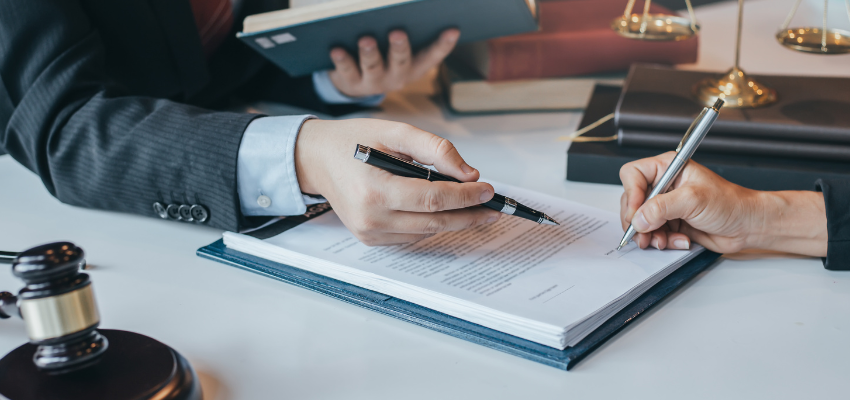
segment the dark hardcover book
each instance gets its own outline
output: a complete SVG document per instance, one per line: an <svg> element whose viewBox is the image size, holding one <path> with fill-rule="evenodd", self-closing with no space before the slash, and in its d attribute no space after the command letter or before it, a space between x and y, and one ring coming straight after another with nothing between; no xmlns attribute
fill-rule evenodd
<svg viewBox="0 0 850 400"><path fill-rule="evenodd" d="M850 143L850 78L786 76L754 76L759 82L776 90L779 99L775 104L753 109L736 109L725 106L711 132L716 134L767 139L812 142L831 142ZM653 130L685 131L703 108L692 96L693 87L704 78L716 75L717 73L678 70L664 66L634 65L624 85L624 95L616 111L615 121L616 127Z"/></svg>
<svg viewBox="0 0 850 400"><path fill-rule="evenodd" d="M701 273L714 263L720 254L705 251L666 277L621 311L612 317L574 346L561 350L530 341L460 319L413 303L314 273L233 250L226 247L221 239L197 250L199 256L295 285L364 308L436 331L526 359L567 371L605 342L660 302L667 296ZM258 238L266 238L277 235L327 211L328 205L314 205L305 216L289 217L249 234Z"/></svg>
<svg viewBox="0 0 850 400"><path fill-rule="evenodd" d="M245 20L239 38L292 76L303 76L316 71L334 68L329 56L330 49L337 46L345 48L352 54L357 54L357 40L366 35L375 37L382 52L388 48L387 35L391 30L402 29L406 31L414 51L420 50L433 42L445 28L458 28L461 32L460 43L483 40L537 30L537 8L535 0L338 0L319 4L249 16Z"/></svg>
<svg viewBox="0 0 850 400"><path fill-rule="evenodd" d="M728 180L746 187L759 190L813 190L815 181L819 178L840 179L850 179L850 163L778 158L747 155L711 154L699 148L693 158ZM624 164L638 159L655 156L665 151L661 149L633 148L622 147L615 141L606 142L572 143L568 151L567 162L567 179L573 181L612 184L620 185L619 170ZM613 112L620 97L621 88L615 87L597 86L583 117L580 127L586 126ZM618 131L612 120L589 132L586 136L607 137L615 135ZM671 146L666 150L674 150L676 146ZM680 131L686 131L687 126Z"/></svg>
<svg viewBox="0 0 850 400"><path fill-rule="evenodd" d="M850 162L850 145L843 144L776 140L731 136L733 135L719 135L712 132L707 135L701 143L699 148L700 152L725 154L765 156L792 159L825 160L831 161ZM675 148L683 137L683 131L676 132L639 129L620 128L617 135L619 145L625 147L638 147L667 150Z"/></svg>

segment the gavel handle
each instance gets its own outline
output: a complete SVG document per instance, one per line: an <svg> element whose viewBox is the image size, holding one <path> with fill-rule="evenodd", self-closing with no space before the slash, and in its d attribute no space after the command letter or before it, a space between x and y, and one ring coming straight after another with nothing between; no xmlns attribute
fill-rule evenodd
<svg viewBox="0 0 850 400"><path fill-rule="evenodd" d="M19 254L14 252L0 251L0 264L12 264L18 255Z"/></svg>

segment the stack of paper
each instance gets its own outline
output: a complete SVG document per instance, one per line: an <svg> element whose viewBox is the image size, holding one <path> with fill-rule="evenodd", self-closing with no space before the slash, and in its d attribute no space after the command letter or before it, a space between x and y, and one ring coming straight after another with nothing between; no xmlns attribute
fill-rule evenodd
<svg viewBox="0 0 850 400"><path fill-rule="evenodd" d="M623 234L617 214L533 192L495 183L496 191L544 212L562 223L560 227L544 226L515 217L503 216L497 223L457 232L445 233L411 244L388 247L366 247L352 235L333 212L326 213L276 236L263 240L232 232L224 233L224 242L228 248L312 272L401 299L502 332L561 350L575 344L662 279L702 251L698 245L689 251L669 250L640 250L632 243L619 252L614 250Z"/></svg>

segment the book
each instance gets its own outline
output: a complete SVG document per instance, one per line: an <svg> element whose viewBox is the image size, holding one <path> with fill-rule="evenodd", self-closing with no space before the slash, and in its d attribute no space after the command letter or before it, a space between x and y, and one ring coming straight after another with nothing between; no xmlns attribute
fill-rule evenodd
<svg viewBox="0 0 850 400"><path fill-rule="evenodd" d="M223 233L223 241L227 248L263 259L290 266L389 296L490 329L558 350L575 345L670 274L705 250L697 244L690 250L641 250L633 243L619 252L615 250L622 233L618 215L580 204L498 183L492 182L498 192L543 211L561 222L559 227L544 226L522 219L505 216L496 223L456 232L447 232L410 244L385 247L368 247L358 241L333 211L328 211L281 233L263 239L232 232Z"/></svg>
<svg viewBox="0 0 850 400"><path fill-rule="evenodd" d="M697 59L698 37L676 42L658 42L634 40L621 37L610 29L611 20L623 14L626 2L619 0L561 0L555 1L539 2L541 31L460 45L454 53L488 80L495 81L585 75L626 70L633 62L644 62L671 64L693 63ZM666 9L654 3L649 8L652 13L671 13Z"/></svg>
<svg viewBox="0 0 850 400"><path fill-rule="evenodd" d="M587 104L596 84L622 85L626 72L571 77L528 79L498 82L492 82L485 79L474 70L451 55L440 68L440 80L448 105L457 113L471 113L583 109Z"/></svg>
<svg viewBox="0 0 850 400"><path fill-rule="evenodd" d="M723 108L709 135L720 135L813 143L822 142L850 144L850 78L791 76L752 76L760 82L776 90L779 99L776 103L759 108L745 109ZM696 101L692 95L693 87L704 78L717 75L713 72L687 71L661 66L635 65L631 70L623 88L622 99L615 112L616 127L648 130L685 131L705 106Z"/></svg>
<svg viewBox="0 0 850 400"><path fill-rule="evenodd" d="M707 152L699 148L692 159L707 167L722 177L734 183L756 190L813 190L815 181L820 178L829 179L850 179L850 169L847 162L817 160L795 159L736 154L719 154ZM638 148L621 146L615 141L602 142L571 143L567 153L566 177L571 181L611 184L620 185L619 171L624 164L643 158L652 157L667 151L675 150L675 146L663 149ZM597 85L579 127L585 127L614 111L621 96L622 88ZM618 129L612 119L584 135L592 137L608 137L616 135ZM712 136L714 127L708 137Z"/></svg>
<svg viewBox="0 0 850 400"><path fill-rule="evenodd" d="M699 152L736 155L777 157L783 159L801 159L850 162L850 145L845 144L779 140L744 137L726 134L716 134L712 132L705 137L699 147ZM675 148L682 139L684 131L668 131L621 128L617 132L619 146L628 147L641 147L667 150Z"/></svg>
<svg viewBox="0 0 850 400"><path fill-rule="evenodd" d="M237 37L292 76L304 76L316 71L334 68L328 52L334 47L344 47L351 54L357 54L357 40L366 35L371 35L377 40L379 48L384 52L388 47L387 36L392 30L402 29L407 32L413 52L432 44L446 28L458 28L461 32L459 43L482 40L537 30L537 0L335 0L327 2L248 16L244 19L243 30Z"/></svg>
<svg viewBox="0 0 850 400"><path fill-rule="evenodd" d="M665 298L702 273L716 261L720 254L705 251L663 279L648 291L612 317L574 346L559 350L512 336L441 313L400 299L286 265L230 249L220 239L197 250L198 256L277 280L305 289L412 324L528 360L563 370L569 370L609 339L637 320ZM298 216L282 219L262 229L280 233L302 223L308 218ZM327 210L326 204L308 207L308 214L315 216ZM256 230L251 235L258 235Z"/></svg>

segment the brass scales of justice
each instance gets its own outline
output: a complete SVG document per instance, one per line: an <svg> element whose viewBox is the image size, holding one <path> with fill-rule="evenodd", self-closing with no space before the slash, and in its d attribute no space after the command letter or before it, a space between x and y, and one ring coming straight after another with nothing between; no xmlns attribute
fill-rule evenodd
<svg viewBox="0 0 850 400"><path fill-rule="evenodd" d="M777 93L749 76L740 68L740 58L743 6L743 0L738 0L737 36L735 62L733 67L723 75L707 78L696 84L693 89L693 95L702 105L711 106L718 99L723 99L729 108L751 108L764 106L774 103L777 99ZM642 14L632 13L636 0L629 0L623 15L612 21L611 27L615 32L624 37L637 40L664 41L685 40L697 34L700 28L695 19L691 0L685 0L687 7L689 18L668 14L649 14L651 0L645 0ZM822 27L810 27L788 28L802 0L797 0L775 37L780 44L792 50L816 54L841 54L850 52L850 32L828 27L827 18L829 0L824 0ZM847 16L850 21L850 0L844 0Z"/></svg>

